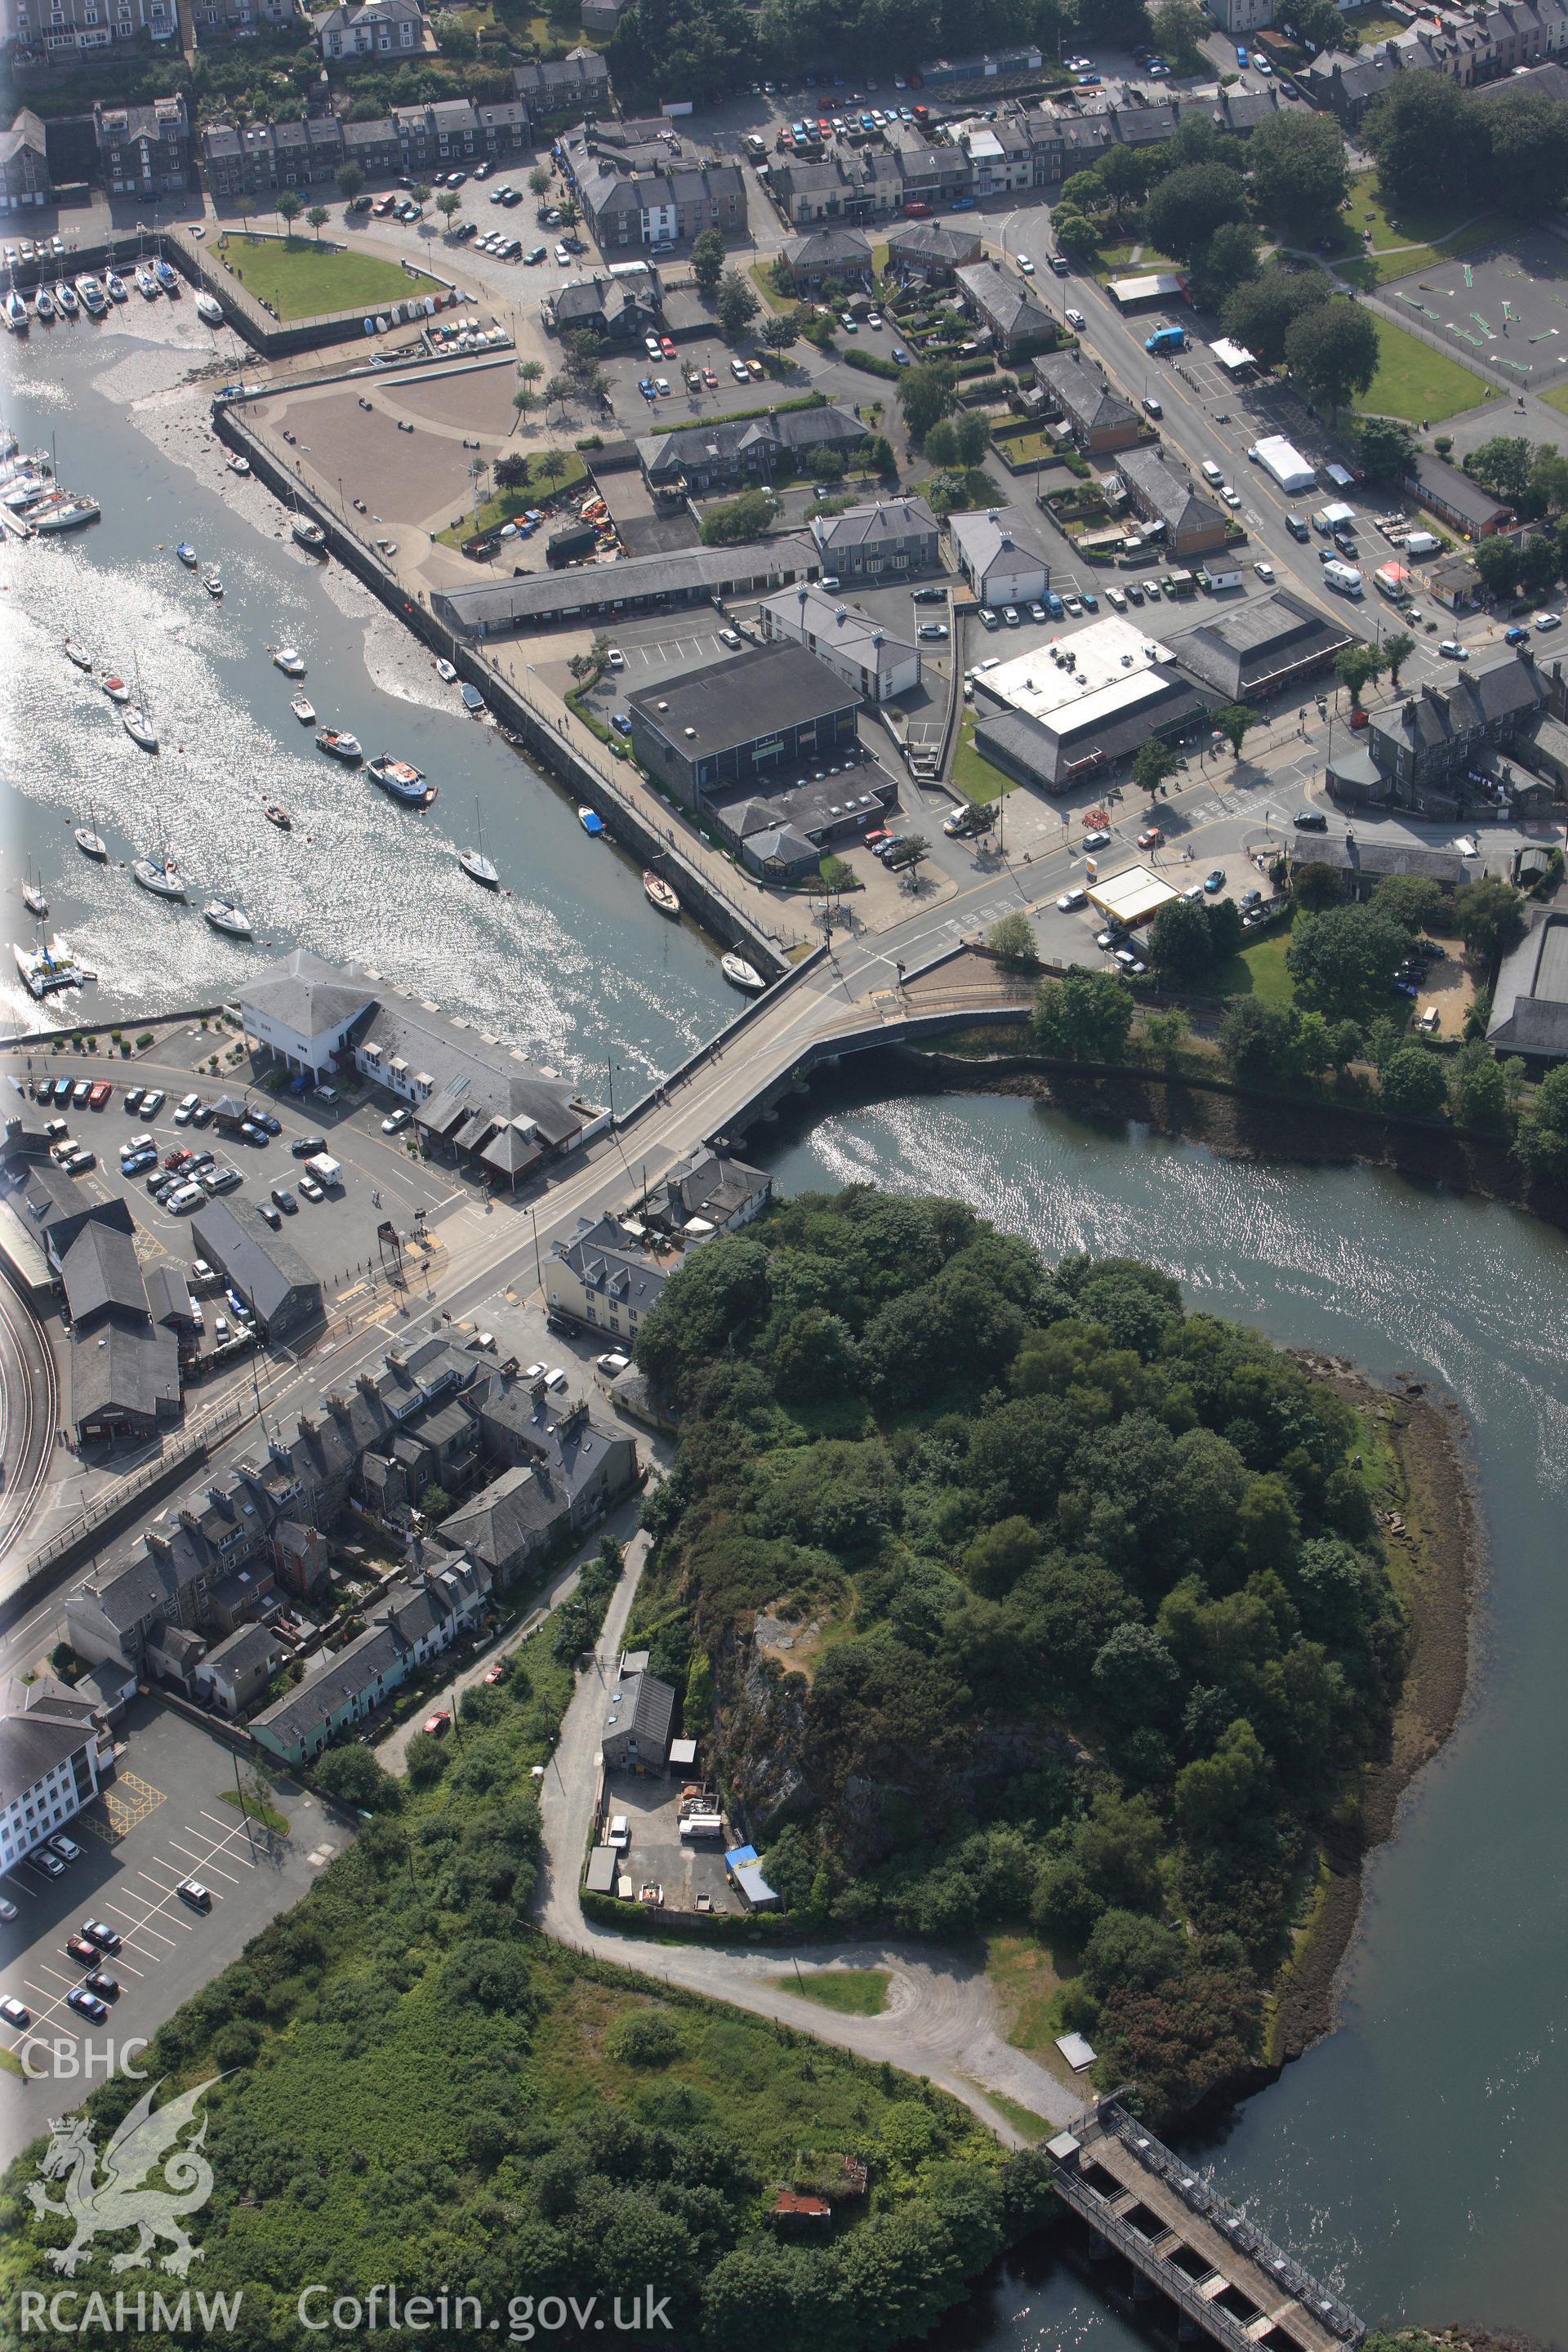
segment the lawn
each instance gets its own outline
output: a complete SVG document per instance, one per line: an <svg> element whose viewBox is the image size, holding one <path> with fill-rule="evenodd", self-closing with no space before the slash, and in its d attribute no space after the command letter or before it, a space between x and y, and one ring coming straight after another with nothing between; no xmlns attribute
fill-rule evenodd
<svg viewBox="0 0 1568 2352"><path fill-rule="evenodd" d="M973 711L966 709L963 716L953 760L951 781L971 802L985 803L999 801L1005 793L1015 789L1015 782L976 751L973 740L975 720Z"/></svg>
<svg viewBox="0 0 1568 2352"><path fill-rule="evenodd" d="M1293 982L1286 967L1285 954L1290 940L1288 927L1249 945L1217 969L1205 992L1219 995L1253 995L1264 1005L1281 1006L1293 1002Z"/></svg>
<svg viewBox="0 0 1568 2352"><path fill-rule="evenodd" d="M1123 238L1114 245L1100 247L1094 261L1095 273L1102 281L1135 270L1138 274L1177 271L1183 267L1176 260L1135 239ZM1136 261L1132 258L1136 251L1140 255Z"/></svg>
<svg viewBox="0 0 1568 2352"><path fill-rule="evenodd" d="M1451 207L1413 207L1393 218L1379 197L1374 172L1357 173L1352 182L1350 200L1337 230L1333 265L1341 276L1359 286L1371 286L1400 278L1473 252L1495 241L1499 230L1495 216L1488 213L1468 222Z"/></svg>
<svg viewBox="0 0 1568 2352"><path fill-rule="evenodd" d="M1495 389L1468 369L1389 321L1375 320L1380 350L1380 366L1367 393L1353 404L1359 412L1389 415L1415 424L1445 419L1498 396Z"/></svg>
<svg viewBox="0 0 1568 2352"><path fill-rule="evenodd" d="M537 506L558 492L574 488L586 478L587 468L578 452L563 450L556 453L566 461L563 473L551 478L542 475L537 456L530 460L530 478L524 485L497 492L479 503L477 523L471 507L451 525L437 535L439 543L457 548L472 536L495 530L532 506Z"/></svg>
<svg viewBox="0 0 1568 2352"><path fill-rule="evenodd" d="M977 2086L990 2105L1005 2119L1026 2142L1035 2146L1053 2130L1050 2121L1009 2097L982 2084Z"/></svg>
<svg viewBox="0 0 1568 2352"><path fill-rule="evenodd" d="M984 1953L985 1976L998 2001L1005 2037L1011 2045L1036 2056L1056 2058L1055 2040L1061 2028L1056 2016L1056 2000L1061 1982L1043 1945L1030 1935L997 1931L987 1937Z"/></svg>
<svg viewBox="0 0 1568 2352"><path fill-rule="evenodd" d="M367 309L439 290L437 281L371 253L347 250L305 237L263 238L226 235L217 249L254 299L271 305L281 320L289 321L363 307Z"/></svg>
<svg viewBox="0 0 1568 2352"><path fill-rule="evenodd" d="M837 1969L811 1974L796 1973L777 1976L772 1980L779 1989L801 1996L841 2015L879 2016L885 2008L890 1972L880 1969Z"/></svg>
<svg viewBox="0 0 1568 2352"><path fill-rule="evenodd" d="M1536 394L1542 401L1564 415L1568 415L1568 385L1563 385Z"/></svg>

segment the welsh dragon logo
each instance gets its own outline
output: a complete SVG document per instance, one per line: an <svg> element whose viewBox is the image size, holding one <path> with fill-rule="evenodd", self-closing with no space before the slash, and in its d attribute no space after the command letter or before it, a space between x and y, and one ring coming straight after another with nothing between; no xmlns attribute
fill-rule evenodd
<svg viewBox="0 0 1568 2352"><path fill-rule="evenodd" d="M153 2113L152 2103L159 2085L150 2087L119 2126L101 2155L102 2178L94 2179L100 2155L93 2144L93 2124L84 2114L52 2122L50 2141L38 2168L45 2180L64 2180L64 2196L51 2199L38 2182L29 2183L26 2191L37 2215L60 2214L73 2224L75 2234L69 2245L47 2250L54 2269L71 2276L87 2258L95 2236L136 2230L137 2245L111 2258L111 2271L153 2267L153 2249L164 2239L173 2248L158 2263L163 2271L184 2276L204 2251L192 2243L182 2221L205 2206L214 2185L213 2168L200 2151L208 2127L205 2114L194 2137L182 2146L179 2141L216 2075Z"/></svg>

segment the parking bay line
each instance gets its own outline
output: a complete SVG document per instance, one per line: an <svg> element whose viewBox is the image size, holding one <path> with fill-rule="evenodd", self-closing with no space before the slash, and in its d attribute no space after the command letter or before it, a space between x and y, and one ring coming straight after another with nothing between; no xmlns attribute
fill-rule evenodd
<svg viewBox="0 0 1568 2352"><path fill-rule="evenodd" d="M217 1866L211 1857L216 1849L211 1849L204 1854L180 1845L176 1840L170 1840L174 1850L184 1854L205 1872L226 1878L228 1884L237 1885L238 1881L229 1874Z"/></svg>
<svg viewBox="0 0 1568 2352"><path fill-rule="evenodd" d="M163 1935L161 1931L150 1927L147 1923L150 1911L138 1919L121 1905L105 1900L105 1908L111 1910L127 1922L130 1935L133 1937L145 1934L173 1946L173 1938ZM155 1962L159 1956L144 1953L141 1957Z"/></svg>

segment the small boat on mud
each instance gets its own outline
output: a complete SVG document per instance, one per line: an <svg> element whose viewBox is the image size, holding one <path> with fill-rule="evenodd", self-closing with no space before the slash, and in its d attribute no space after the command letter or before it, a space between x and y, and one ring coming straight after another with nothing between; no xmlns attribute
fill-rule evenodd
<svg viewBox="0 0 1568 2352"><path fill-rule="evenodd" d="M649 871L645 871L642 877L644 891L650 904L660 913L678 919L681 910L679 898L671 886L660 877Z"/></svg>
<svg viewBox="0 0 1568 2352"><path fill-rule="evenodd" d="M451 683L456 681L458 674L454 666L447 660L441 658L437 661L435 665L437 676L445 683Z"/></svg>
<svg viewBox="0 0 1568 2352"><path fill-rule="evenodd" d="M221 326L224 321L224 314L221 304L205 289L197 293L195 299L195 308L200 318L210 326Z"/></svg>
<svg viewBox="0 0 1568 2352"><path fill-rule="evenodd" d="M595 811L584 804L577 809L578 821L584 831L592 838L598 838L605 835L606 830L603 820Z"/></svg>
<svg viewBox="0 0 1568 2352"><path fill-rule="evenodd" d="M724 977L731 985L747 993L759 993L763 992L767 984L763 978L750 962L731 952L721 957L721 970Z"/></svg>
<svg viewBox="0 0 1568 2352"><path fill-rule="evenodd" d="M251 469L248 460L241 455L235 454L227 459L227 469L239 476L249 476Z"/></svg>

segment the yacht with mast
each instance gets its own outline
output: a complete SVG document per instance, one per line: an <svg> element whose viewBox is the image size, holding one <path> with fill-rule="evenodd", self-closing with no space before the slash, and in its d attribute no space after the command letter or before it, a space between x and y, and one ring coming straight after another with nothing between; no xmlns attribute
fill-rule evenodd
<svg viewBox="0 0 1568 2352"><path fill-rule="evenodd" d="M153 895L171 900L184 901L186 897L185 880L175 862L169 855L165 842L156 856L144 856L134 861L131 868L133 877L140 886Z"/></svg>
<svg viewBox="0 0 1568 2352"><path fill-rule="evenodd" d="M5 302L5 325L13 333L25 334L29 331L30 320L25 298L13 285L8 288Z"/></svg>
<svg viewBox="0 0 1568 2352"><path fill-rule="evenodd" d="M226 897L221 896L202 908L204 919L215 929L227 936L248 940L254 936L253 926L248 917L237 902Z"/></svg>
<svg viewBox="0 0 1568 2352"><path fill-rule="evenodd" d="M108 857L107 845L96 829L95 813L89 804L87 824L73 828L73 838L79 851L85 856L98 862L106 862Z"/></svg>
<svg viewBox="0 0 1568 2352"><path fill-rule="evenodd" d="M472 879L485 887L494 888L499 887L499 871L493 862L485 855L483 847L482 819L479 802L476 798L476 820L478 848L464 846L458 855L460 868Z"/></svg>
<svg viewBox="0 0 1568 2352"><path fill-rule="evenodd" d="M33 880L31 862L29 858L26 877L21 893L24 902L31 913L40 919L46 919L49 911L48 902L41 882Z"/></svg>
<svg viewBox="0 0 1568 2352"><path fill-rule="evenodd" d="M144 751L155 753L159 748L159 739L141 685L138 658L134 663L136 680L136 698L134 704L128 703L121 710L121 723L127 733Z"/></svg>

